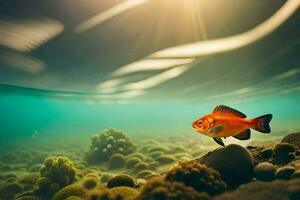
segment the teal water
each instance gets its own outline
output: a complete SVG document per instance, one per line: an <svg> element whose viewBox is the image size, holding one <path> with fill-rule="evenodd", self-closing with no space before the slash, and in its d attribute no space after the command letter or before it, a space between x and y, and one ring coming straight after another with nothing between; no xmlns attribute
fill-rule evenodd
<svg viewBox="0 0 300 200"><path fill-rule="evenodd" d="M271 123L272 134L268 135L264 135L260 133L253 134L252 137L258 137L264 139L269 139L280 134L295 131L300 129L300 108L299 104L300 94L292 94L284 96L266 96L259 100L236 103L228 101L215 103L202 101L184 102L174 100L172 101L137 101L118 104L106 104L100 101L84 99L76 99L52 98L44 96L31 96L11 94L1 94L0 99L0 108L2 115L0 119L1 141L4 142L9 139L25 138L34 140L36 137L40 138L75 137L81 137L86 138L106 128L113 127L123 130L129 135L139 137L150 136L190 134L198 134L191 128L191 123L195 120L206 114L211 112L214 107L219 104L224 104L237 109L246 114L249 118L259 116L268 113L273 114L273 119Z"/></svg>

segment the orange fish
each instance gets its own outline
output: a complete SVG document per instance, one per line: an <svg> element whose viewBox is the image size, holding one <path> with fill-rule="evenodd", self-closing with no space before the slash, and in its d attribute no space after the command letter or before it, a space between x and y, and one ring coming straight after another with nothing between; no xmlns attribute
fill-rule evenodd
<svg viewBox="0 0 300 200"><path fill-rule="evenodd" d="M265 133L269 133L271 132L269 124L272 118L272 114L265 115L252 119L246 119L246 115L234 109L224 105L220 105L215 107L212 113L208 114L193 122L192 127L196 129L198 132L211 137L220 145L225 146L221 138L224 137L224 138L232 136L240 140L246 140L250 138L250 129L254 129L260 132Z"/></svg>

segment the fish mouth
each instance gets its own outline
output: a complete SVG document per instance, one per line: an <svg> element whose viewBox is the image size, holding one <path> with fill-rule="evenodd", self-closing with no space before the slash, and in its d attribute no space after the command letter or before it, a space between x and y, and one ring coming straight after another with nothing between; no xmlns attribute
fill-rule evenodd
<svg viewBox="0 0 300 200"><path fill-rule="evenodd" d="M194 123L193 121L192 126L194 129L197 129L195 121Z"/></svg>

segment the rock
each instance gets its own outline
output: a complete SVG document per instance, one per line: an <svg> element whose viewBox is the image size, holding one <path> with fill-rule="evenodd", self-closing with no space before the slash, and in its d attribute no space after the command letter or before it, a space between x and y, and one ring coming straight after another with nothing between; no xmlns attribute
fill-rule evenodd
<svg viewBox="0 0 300 200"><path fill-rule="evenodd" d="M227 192L222 194L222 195L216 197L214 200L298 200L300 196L300 180L297 179L293 181L280 180L276 180L271 182L255 181L241 186L235 190L231 192Z"/></svg>
<svg viewBox="0 0 300 200"><path fill-rule="evenodd" d="M135 175L135 179L136 178L140 179L141 178L145 179L145 177L153 174L154 173L150 170L143 170L139 172Z"/></svg>
<svg viewBox="0 0 300 200"><path fill-rule="evenodd" d="M271 148L267 148L263 150L260 152L260 153L262 157L262 158L267 159L271 158L273 153L273 149Z"/></svg>
<svg viewBox="0 0 300 200"><path fill-rule="evenodd" d="M2 186L1 184L0 189L0 199L13 199L13 197L17 194L22 192L23 190L22 186L20 184L16 183L10 183Z"/></svg>
<svg viewBox="0 0 300 200"><path fill-rule="evenodd" d="M246 147L248 151L249 151L252 156L252 157L255 167L258 163L263 162L268 160L264 158L263 158L261 154L261 152L266 148L259 146L248 146Z"/></svg>
<svg viewBox="0 0 300 200"><path fill-rule="evenodd" d="M296 132L298 133L292 133L285 136L281 141L283 143L288 143L294 145L296 147L300 147L300 132Z"/></svg>
<svg viewBox="0 0 300 200"><path fill-rule="evenodd" d="M275 179L275 175L274 174L276 170L275 166L271 163L267 162L262 162L257 165L254 170L255 177L259 180L266 181L271 181Z"/></svg>
<svg viewBox="0 0 300 200"><path fill-rule="evenodd" d="M300 178L300 170L295 171L293 174L292 174L290 178L293 179L299 178L298 179Z"/></svg>
<svg viewBox="0 0 300 200"><path fill-rule="evenodd" d="M140 158L134 157L129 157L125 162L125 164L126 168L131 169L132 168L138 163L142 162Z"/></svg>
<svg viewBox="0 0 300 200"><path fill-rule="evenodd" d="M235 144L231 144L224 148L220 148L208 153L199 159L200 163L202 163L216 170L221 174L222 178L227 184L228 188L233 188L243 183L249 182L253 179L254 169L253 161L251 155L248 150L241 146Z"/></svg>
<svg viewBox="0 0 300 200"><path fill-rule="evenodd" d="M290 166L283 166L285 167L281 167L277 169L275 173L276 177L276 178L281 179L283 179L288 180L295 171L295 168Z"/></svg>
<svg viewBox="0 0 300 200"><path fill-rule="evenodd" d="M133 170L136 172L137 172L148 169L148 164L144 162L139 162L141 163L138 163L135 165Z"/></svg>
<svg viewBox="0 0 300 200"><path fill-rule="evenodd" d="M122 174L123 175L118 175L114 177L108 181L107 186L108 188L112 188L120 186L133 187L134 187L134 181L132 177L128 175Z"/></svg>
<svg viewBox="0 0 300 200"><path fill-rule="evenodd" d="M294 156L295 151L295 147L291 144L287 143L280 143L275 146L273 156L273 162L277 164L286 164L295 159L295 154Z"/></svg>
<svg viewBox="0 0 300 200"><path fill-rule="evenodd" d="M88 176L89 177L85 177L83 180L83 181L82 185L84 186L84 188L88 189L92 189L96 187L99 180L98 176L96 179L96 177Z"/></svg>
<svg viewBox="0 0 300 200"><path fill-rule="evenodd" d="M161 164L169 164L174 162L177 160L173 157L168 155L162 155L160 156L155 160Z"/></svg>
<svg viewBox="0 0 300 200"><path fill-rule="evenodd" d="M114 154L109 158L108 163L108 167L111 169L116 169L123 168L125 164L125 157L121 154L117 153L115 154Z"/></svg>

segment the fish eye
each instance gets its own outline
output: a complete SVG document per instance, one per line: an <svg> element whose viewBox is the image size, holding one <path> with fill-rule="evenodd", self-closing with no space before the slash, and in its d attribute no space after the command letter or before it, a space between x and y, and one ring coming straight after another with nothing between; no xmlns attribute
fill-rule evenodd
<svg viewBox="0 0 300 200"><path fill-rule="evenodd" d="M200 121L199 120L198 125L202 125L202 121Z"/></svg>

